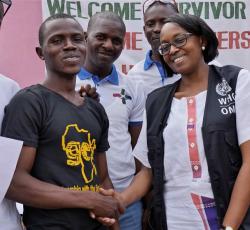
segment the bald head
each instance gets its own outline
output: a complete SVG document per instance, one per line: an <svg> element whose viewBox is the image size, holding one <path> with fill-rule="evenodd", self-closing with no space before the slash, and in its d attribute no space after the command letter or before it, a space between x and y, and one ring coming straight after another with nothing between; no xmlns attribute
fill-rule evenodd
<svg viewBox="0 0 250 230"><path fill-rule="evenodd" d="M87 33L89 33L92 29L96 23L100 19L107 19L111 21L120 23L121 28L124 34L126 33L126 27L121 17L119 16L115 13L107 11L103 11L105 12L100 12L93 15L90 19L88 24Z"/></svg>

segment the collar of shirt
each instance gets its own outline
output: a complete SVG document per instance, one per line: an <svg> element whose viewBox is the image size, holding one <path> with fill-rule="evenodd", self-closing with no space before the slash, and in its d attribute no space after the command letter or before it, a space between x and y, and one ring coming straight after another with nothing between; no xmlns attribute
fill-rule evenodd
<svg viewBox="0 0 250 230"><path fill-rule="evenodd" d="M96 86L106 82L108 82L114 85L119 85L119 80L117 71L115 66L113 64L111 74L102 79L100 79L100 77L89 72L84 68L82 66L80 73L79 71L78 77L82 80L84 80L92 78L93 81Z"/></svg>
<svg viewBox="0 0 250 230"><path fill-rule="evenodd" d="M152 53L152 50L149 50L146 55L145 61L144 64L144 70L146 71L151 68L151 67L154 63L156 65L161 77L162 81L163 84L165 78L167 78L167 74L166 71L162 65L161 62L157 61L153 61L151 57Z"/></svg>

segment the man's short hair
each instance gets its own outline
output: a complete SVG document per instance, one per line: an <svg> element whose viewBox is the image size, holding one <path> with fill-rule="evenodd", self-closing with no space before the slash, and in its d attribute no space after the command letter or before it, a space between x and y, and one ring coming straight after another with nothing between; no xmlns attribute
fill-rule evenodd
<svg viewBox="0 0 250 230"><path fill-rule="evenodd" d="M87 32L88 33L90 32L95 23L98 19L109 19L113 21L119 22L121 26L122 30L124 33L125 35L126 31L126 27L124 22L121 17L116 14L116 13L108 11L102 11L104 12L99 12L93 15L90 19L88 23Z"/></svg>
<svg viewBox="0 0 250 230"><path fill-rule="evenodd" d="M73 19L75 21L81 26L79 22L72 16L67 14L61 13L57 13L59 14L55 14L47 18L41 25L39 29L39 42L40 46L42 46L44 41L44 31L47 23L54 20L61 19Z"/></svg>

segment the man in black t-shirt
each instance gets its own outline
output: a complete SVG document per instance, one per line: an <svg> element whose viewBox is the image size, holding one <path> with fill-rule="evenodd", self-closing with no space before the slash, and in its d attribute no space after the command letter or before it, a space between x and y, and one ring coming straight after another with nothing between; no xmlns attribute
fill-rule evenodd
<svg viewBox="0 0 250 230"><path fill-rule="evenodd" d="M107 229L97 221L89 217L89 210L97 217L103 217L118 218L119 213L123 211L119 204L114 198L98 193L100 187L111 189L112 185L107 173L106 159L105 152L109 147L107 139L108 131L108 119L102 106L92 99L80 97L79 93L75 91L75 76L80 70L85 53L85 46L84 33L81 26L73 17L63 14L59 14L49 17L41 26L39 32L39 39L40 47L35 48L38 55L46 63L47 77L43 83L23 89L13 98L7 108L3 123L3 129L2 134L7 137L22 140L24 143L13 179L7 194L7 198L15 200L24 204L24 220L27 230L56 230L63 229L78 230Z"/></svg>

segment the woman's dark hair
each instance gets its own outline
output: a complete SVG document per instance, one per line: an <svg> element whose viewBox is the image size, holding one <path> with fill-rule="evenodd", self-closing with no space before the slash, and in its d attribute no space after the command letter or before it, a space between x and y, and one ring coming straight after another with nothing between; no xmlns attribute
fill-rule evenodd
<svg viewBox="0 0 250 230"><path fill-rule="evenodd" d="M177 24L188 32L200 37L205 41L206 41L206 47L204 51L201 52L203 52L204 60L207 64L208 63L213 60L217 55L218 57L218 40L215 33L205 22L205 21L198 17L193 15L186 15L177 14L170 16L166 21L166 23L175 23Z"/></svg>

